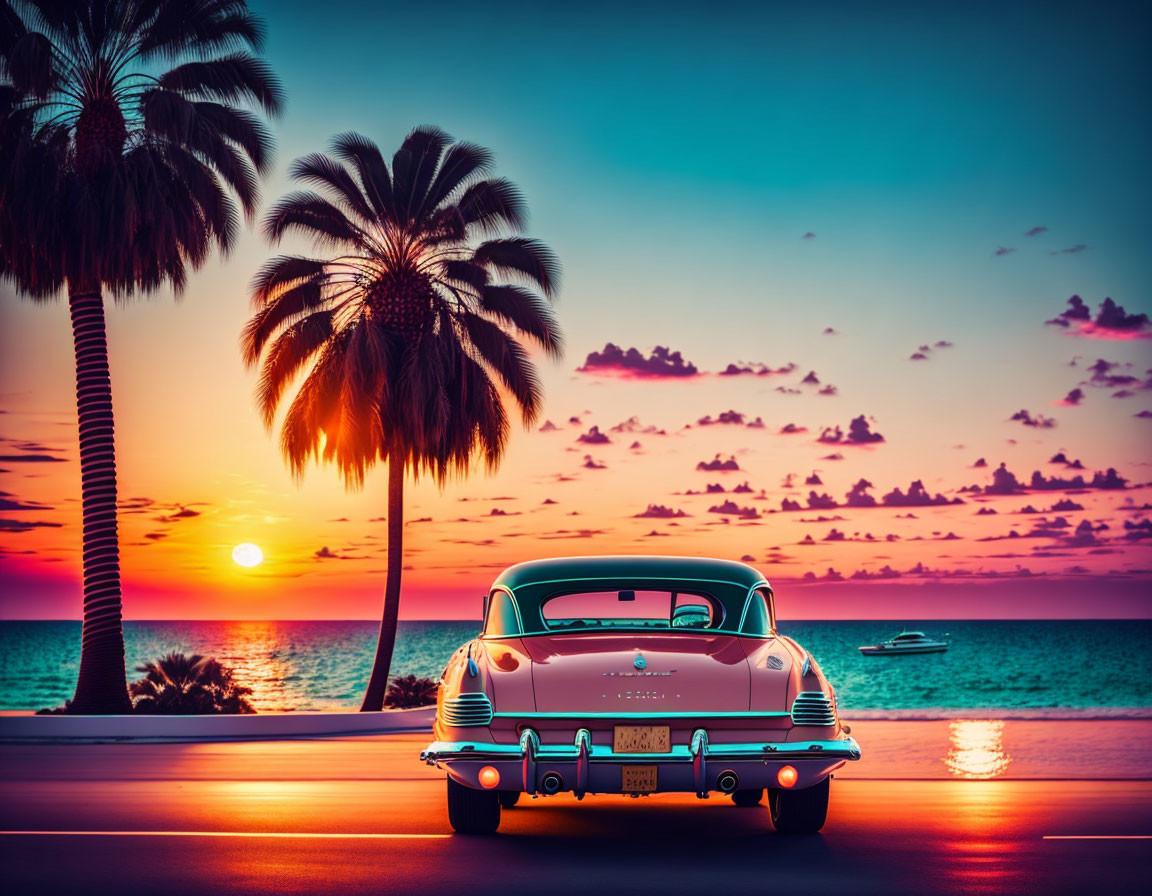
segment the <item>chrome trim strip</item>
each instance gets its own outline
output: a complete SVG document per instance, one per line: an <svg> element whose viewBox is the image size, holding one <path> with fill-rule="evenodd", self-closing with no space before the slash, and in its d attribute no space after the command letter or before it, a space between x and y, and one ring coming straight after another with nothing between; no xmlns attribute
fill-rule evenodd
<svg viewBox="0 0 1152 896"><path fill-rule="evenodd" d="M547 712L525 711L523 712L494 712L492 719L557 720L575 720L625 719L629 720L644 719L691 719L695 720L708 719L745 719L749 720L790 718L790 712L723 711L719 712L687 711L670 711L666 712L652 711L590 712Z"/></svg>
<svg viewBox="0 0 1152 896"><path fill-rule="evenodd" d="M536 755L536 762L580 762L582 746L586 746L588 762L598 764L649 762L691 763L699 756L706 759L765 761L792 761L836 759L854 761L860 759L861 751L857 742L849 736L839 740L721 744L708 743L706 737L694 737L692 746L673 745L667 753L615 753L607 746L582 745L541 745ZM522 749L520 745L464 741L460 742L434 742L421 752L421 759L430 763L445 761L482 761L501 760L516 761L522 759Z"/></svg>

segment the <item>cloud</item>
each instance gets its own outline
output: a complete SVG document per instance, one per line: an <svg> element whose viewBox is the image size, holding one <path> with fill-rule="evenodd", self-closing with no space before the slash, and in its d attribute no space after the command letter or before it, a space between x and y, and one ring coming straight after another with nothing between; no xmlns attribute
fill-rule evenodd
<svg viewBox="0 0 1152 896"><path fill-rule="evenodd" d="M1038 414L1034 418L1030 412L1025 409L1022 409L1011 416L1008 420L1021 422L1025 426L1044 429L1056 428L1057 423L1055 419Z"/></svg>
<svg viewBox="0 0 1152 896"><path fill-rule="evenodd" d="M1078 254L1086 251L1089 247L1085 244L1076 244L1076 245L1058 250L1054 250L1049 253L1053 255L1072 254Z"/></svg>
<svg viewBox="0 0 1152 896"><path fill-rule="evenodd" d="M1061 451L1052 456L1047 463L1054 464L1060 464L1067 468L1080 470L1084 469L1084 465L1079 459L1073 460L1068 459L1064 452Z"/></svg>
<svg viewBox="0 0 1152 896"><path fill-rule="evenodd" d="M634 515L634 518L648 518L665 519L684 518L690 516L681 509L675 509L659 504L649 504L645 511Z"/></svg>
<svg viewBox="0 0 1152 896"><path fill-rule="evenodd" d="M806 385L820 385L820 380L814 371L810 370L808 374L801 380L801 384Z"/></svg>
<svg viewBox="0 0 1152 896"><path fill-rule="evenodd" d="M808 431L806 427L800 426L794 423L787 423L779 431L780 434L796 434L803 433Z"/></svg>
<svg viewBox="0 0 1152 896"><path fill-rule="evenodd" d="M1143 410L1132 415L1133 417L1143 419L1152 419L1152 410Z"/></svg>
<svg viewBox="0 0 1152 896"><path fill-rule="evenodd" d="M719 453L710 461L706 461L699 462L696 466L696 471L707 471L711 472L718 471L739 471L740 467L734 456L729 456L725 461Z"/></svg>
<svg viewBox="0 0 1152 896"><path fill-rule="evenodd" d="M631 443L628 450L637 451L641 451L643 447L640 441L636 440Z"/></svg>
<svg viewBox="0 0 1152 896"><path fill-rule="evenodd" d="M47 505L37 502L26 502L19 499L10 493L0 491L0 511L4 512L43 511L50 511L55 509Z"/></svg>
<svg viewBox="0 0 1152 896"><path fill-rule="evenodd" d="M916 361L924 361L928 360L928 355L922 352L917 351L910 355L909 360Z"/></svg>
<svg viewBox="0 0 1152 896"><path fill-rule="evenodd" d="M1048 231L1048 227L1040 225L1042 226L1035 226L1024 232L1023 236L1030 237L1034 237L1039 235Z"/></svg>
<svg viewBox="0 0 1152 896"><path fill-rule="evenodd" d="M802 580L805 582L841 582L845 581L845 577L833 568L829 567L824 575L818 577L816 574L810 571L805 573Z"/></svg>
<svg viewBox="0 0 1152 896"><path fill-rule="evenodd" d="M1079 295L1073 295L1067 302L1068 308L1057 316L1046 321L1046 325L1062 327L1070 334L1090 338L1121 340L1152 338L1152 322L1147 314L1129 313L1111 298L1105 298L1099 308L1096 316L1093 320L1088 306Z"/></svg>
<svg viewBox="0 0 1152 896"><path fill-rule="evenodd" d="M816 486L823 484L821 479L815 471L805 479L805 485Z"/></svg>
<svg viewBox="0 0 1152 896"><path fill-rule="evenodd" d="M802 235L801 239L807 240L816 239L816 234L810 231Z"/></svg>
<svg viewBox="0 0 1152 896"><path fill-rule="evenodd" d="M933 506L939 506L961 504L965 503L961 498L948 499L942 494L931 495L924 486L921 480L914 480L909 486L906 494L897 487L882 497L882 502L885 506L898 507Z"/></svg>
<svg viewBox="0 0 1152 896"><path fill-rule="evenodd" d="M782 367L774 368L759 362L738 362L729 364L717 375L724 376L761 376L784 375L792 373L796 368L796 364L790 362Z"/></svg>
<svg viewBox="0 0 1152 896"><path fill-rule="evenodd" d="M587 433L582 434L575 440L580 443L597 445L610 444L611 440L608 435L600 431L599 427L594 425L590 429Z"/></svg>
<svg viewBox="0 0 1152 896"><path fill-rule="evenodd" d="M819 390L817 394L821 396L834 396L838 394L838 390L837 387L831 384L827 384Z"/></svg>
<svg viewBox="0 0 1152 896"><path fill-rule="evenodd" d="M816 441L827 444L862 445L880 443L886 441L881 433L871 431L870 424L863 414L850 421L847 435L838 427L824 428Z"/></svg>
<svg viewBox="0 0 1152 896"><path fill-rule="evenodd" d="M978 486L966 487L963 491L996 495L1006 495L1019 494L1030 491L1083 490L1089 489L1106 490L1122 490L1127 488L1127 479L1119 475L1115 468L1108 468L1105 472L1096 471L1090 481L1079 475L1067 479L1056 477L1046 477L1039 471L1034 471L1030 480L1026 485L1020 482L1014 474L1006 468L1006 464L1002 462L993 473L993 483L982 489Z"/></svg>
<svg viewBox="0 0 1152 896"><path fill-rule="evenodd" d="M972 466L974 468L983 468L987 467L987 462L985 458L981 457L976 460Z"/></svg>
<svg viewBox="0 0 1152 896"><path fill-rule="evenodd" d="M716 418L708 415L697 420L697 425L701 426L722 425L745 425L745 414L733 410L721 411Z"/></svg>
<svg viewBox="0 0 1152 896"><path fill-rule="evenodd" d="M493 517L503 517L521 515L521 511L507 511L497 507L491 509L488 516Z"/></svg>
<svg viewBox="0 0 1152 896"><path fill-rule="evenodd" d="M742 519L751 520L759 519L760 515L757 509L753 507L743 507L730 500L726 500L722 504L710 506L707 512L716 514L737 516Z"/></svg>
<svg viewBox="0 0 1152 896"><path fill-rule="evenodd" d="M935 342L933 347L937 349L944 349L954 347L954 343L948 340L939 340Z"/></svg>
<svg viewBox="0 0 1152 896"><path fill-rule="evenodd" d="M821 456L820 460L833 461L839 461L844 460L844 454L837 452L835 452L827 455Z"/></svg>
<svg viewBox="0 0 1152 896"><path fill-rule="evenodd" d="M666 430L657 427L653 425L646 425L642 424L637 416L632 416L626 420L610 428L610 432L617 433L658 435L667 435Z"/></svg>
<svg viewBox="0 0 1152 896"><path fill-rule="evenodd" d="M598 470L606 469L607 465L597 461L590 455L584 455L582 466L587 469Z"/></svg>
<svg viewBox="0 0 1152 896"><path fill-rule="evenodd" d="M886 564L880 570L873 572L869 572L863 569L858 570L851 575L851 580L877 580L896 579L901 577L901 573L895 570L890 565Z"/></svg>
<svg viewBox="0 0 1152 896"><path fill-rule="evenodd" d="M0 531L16 533L29 531L39 528L61 528L61 523L42 521L18 520L0 518Z"/></svg>
<svg viewBox="0 0 1152 896"><path fill-rule="evenodd" d="M584 373L617 375L640 378L685 378L699 376L700 372L694 364L684 359L679 351L674 351L662 346L656 346L647 358L636 348L623 349L609 341L602 351L588 353L584 365L577 370Z"/></svg>
<svg viewBox="0 0 1152 896"><path fill-rule="evenodd" d="M1078 387L1068 392L1064 398L1052 403L1057 406L1074 407L1080 405L1086 396L1083 390Z"/></svg>
<svg viewBox="0 0 1152 896"><path fill-rule="evenodd" d="M169 523L178 521L184 519L189 519L199 517L201 513L183 505L173 505L176 509L170 512L162 514L156 518L162 522Z"/></svg>
<svg viewBox="0 0 1152 896"><path fill-rule="evenodd" d="M1002 246L997 248L994 252L994 256L1002 256L1013 253L1017 251L1015 248L1009 247L1004 247Z"/></svg>
<svg viewBox="0 0 1152 896"><path fill-rule="evenodd" d="M846 495L846 506L851 507L873 507L877 505L877 500L866 492L874 487L872 483L865 479L861 478Z"/></svg>
<svg viewBox="0 0 1152 896"><path fill-rule="evenodd" d="M782 394L797 395L803 394L801 390L783 386L777 386L775 391Z"/></svg>
<svg viewBox="0 0 1152 896"><path fill-rule="evenodd" d="M539 432L545 433L558 431L559 427L554 424L551 420L546 420L543 425L539 428Z"/></svg>
<svg viewBox="0 0 1152 896"><path fill-rule="evenodd" d="M822 335L838 335L838 332L832 327L827 327L822 331Z"/></svg>
<svg viewBox="0 0 1152 896"><path fill-rule="evenodd" d="M814 510L827 509L833 509L838 506L837 502L828 494L817 494L814 490L809 493L807 500L807 507Z"/></svg>

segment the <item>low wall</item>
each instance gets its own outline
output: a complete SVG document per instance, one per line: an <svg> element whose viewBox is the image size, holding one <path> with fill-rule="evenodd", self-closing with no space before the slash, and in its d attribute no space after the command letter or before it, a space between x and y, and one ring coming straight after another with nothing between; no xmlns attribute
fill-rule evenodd
<svg viewBox="0 0 1152 896"><path fill-rule="evenodd" d="M431 729L435 712L434 706L413 709L342 713L325 712L313 713L303 712L189 716L136 715L95 716L7 713L0 715L0 743L65 743L168 742L307 739L427 731Z"/></svg>

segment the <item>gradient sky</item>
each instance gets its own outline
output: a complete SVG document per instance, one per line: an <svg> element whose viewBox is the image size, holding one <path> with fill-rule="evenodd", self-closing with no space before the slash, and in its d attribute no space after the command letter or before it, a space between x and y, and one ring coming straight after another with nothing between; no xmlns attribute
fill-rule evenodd
<svg viewBox="0 0 1152 896"><path fill-rule="evenodd" d="M265 199L286 193L288 162L345 130L360 130L391 152L411 127L427 122L494 150L499 173L521 185L532 212L531 233L552 245L566 269L558 310L569 348L563 363L542 362L547 409L531 432L517 432L499 474L408 490L405 616L458 619L478 613L478 598L502 566L543 555L646 552L750 557L777 587L781 612L793 617L1146 616L1152 613L1152 399L1149 327L1046 326L1078 294L1095 314L1107 296L1133 314L1152 312L1149 20L1138 4L689 4L561 9L510 3L411 5L256 2L269 27L268 58L285 82L289 107L274 127L279 159ZM120 472L125 615L131 618L368 618L377 615L384 570L385 475L378 469L361 493L347 493L332 469L313 469L296 485L252 407L253 374L243 369L236 343L248 310L245 284L271 250L250 231L230 258L207 264L177 303L164 295L109 311ZM79 490L70 332L64 304L32 305L0 287L0 616L79 617ZM784 498L806 504L813 472L836 503L863 477L877 499L914 481L963 505L780 510ZM693 377L642 377L603 368L578 369L608 342L649 355L659 345L680 353L701 372ZM1021 480L1116 469L1128 488L975 495L1002 461ZM837 447L816 437L862 415L884 442ZM265 549L266 563L247 571L231 563L231 547L250 540ZM718 376L729 363L796 369L766 376ZM697 422L733 409L765 427ZM718 453L736 458L738 473L695 470ZM655 503L689 515L674 519L635 517ZM611 431L629 418L666 433ZM610 444L579 443L596 425ZM755 514L712 513L727 500ZM1048 462L1060 451L1084 471ZM1055 404L1079 387L1078 405ZM1059 500L1083 509L1051 511Z"/></svg>

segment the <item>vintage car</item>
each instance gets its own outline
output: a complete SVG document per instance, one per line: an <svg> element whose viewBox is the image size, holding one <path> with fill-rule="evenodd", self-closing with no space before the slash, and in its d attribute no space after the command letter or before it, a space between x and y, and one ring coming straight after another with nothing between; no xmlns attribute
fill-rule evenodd
<svg viewBox="0 0 1152 896"><path fill-rule="evenodd" d="M420 754L423 760L446 770L449 823L459 833L490 833L498 828L502 807L511 808L523 793L535 796L688 792L705 799L713 792L729 795L738 807L759 805L767 788L770 815L778 832L816 832L825 824L831 772L862 754L838 719L835 692L805 648L776 631L772 589L762 574L744 563L699 558L610 556L541 560L512 566L499 575L485 599L482 633L455 652L442 676L432 743Z"/></svg>

